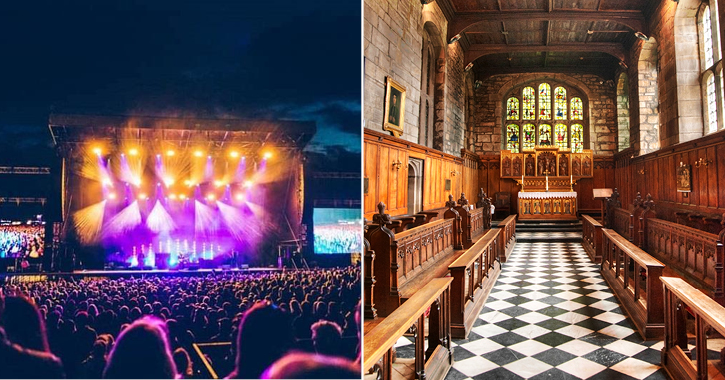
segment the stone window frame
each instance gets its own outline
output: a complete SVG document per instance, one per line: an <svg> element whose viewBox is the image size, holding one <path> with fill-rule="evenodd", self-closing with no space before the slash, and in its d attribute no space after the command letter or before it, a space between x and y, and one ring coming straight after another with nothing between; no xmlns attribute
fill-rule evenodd
<svg viewBox="0 0 725 380"><path fill-rule="evenodd" d="M534 87L535 111L535 120L523 119L523 106L521 106L518 120L507 120L506 113L502 116L503 133L502 134L503 150L508 149L508 145L506 129L508 125L513 124L519 126L519 152L523 152L523 131L522 129L524 124L533 124L535 127L535 135L534 139L538 146L540 125L546 124L551 126L552 132L552 140L554 139L553 133L555 124L565 124L567 127L567 149L571 149L572 143L571 132L572 134L571 126L574 124L582 124L584 131L584 136L583 149L590 149L589 128L590 123L589 106L589 98L587 93L569 83L551 78L543 78L533 81L528 81L524 83L518 83L505 93L502 100L502 108L506 111L506 106L509 98L514 97L518 99L520 105L523 105L523 89L527 87ZM555 120L553 115L554 107L554 98L553 93L557 87L562 87L566 90L567 98L567 120ZM539 86L544 83L550 84L550 92L551 118L545 119L540 118L539 95ZM571 100L574 98L580 98L583 105L583 116L582 120L572 120L570 111L571 107ZM555 146L553 140L551 146Z"/></svg>
<svg viewBox="0 0 725 380"><path fill-rule="evenodd" d="M717 12L716 4L712 8L708 1L702 1L696 15L696 20L698 35L700 74L700 82L702 101L703 127L703 135L705 135L722 130L725 125L724 114L725 116L725 100L722 85L723 65L720 46L719 29L719 17L712 12ZM706 14L710 14L710 23L709 28L713 54L713 65L707 66L705 47L704 46L706 29L703 23ZM711 114L710 110L713 105L715 108L713 114L716 119L712 128ZM713 100L710 95L711 90L715 97ZM714 88L708 89L711 84Z"/></svg>

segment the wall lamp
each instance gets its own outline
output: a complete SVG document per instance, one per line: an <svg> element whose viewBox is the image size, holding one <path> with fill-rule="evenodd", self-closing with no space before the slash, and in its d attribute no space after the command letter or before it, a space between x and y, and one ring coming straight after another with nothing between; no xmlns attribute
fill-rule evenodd
<svg viewBox="0 0 725 380"><path fill-rule="evenodd" d="M395 170L399 170L401 168L402 164L403 163L399 160L396 160L396 162L393 162L392 166Z"/></svg>
<svg viewBox="0 0 725 380"><path fill-rule="evenodd" d="M712 163L712 160L708 159L700 158L695 162L694 166L698 168L702 166L706 166L705 167Z"/></svg>
<svg viewBox="0 0 725 380"><path fill-rule="evenodd" d="M646 41L650 40L649 39L649 37L643 33L641 32L637 32L636 31L635 36L641 40Z"/></svg>

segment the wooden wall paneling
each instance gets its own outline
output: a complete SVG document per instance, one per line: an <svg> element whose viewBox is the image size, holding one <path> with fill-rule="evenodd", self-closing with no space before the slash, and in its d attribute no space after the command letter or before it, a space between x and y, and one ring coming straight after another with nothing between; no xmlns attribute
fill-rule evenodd
<svg viewBox="0 0 725 380"><path fill-rule="evenodd" d="M718 206L717 198L718 194L717 162L716 150L715 147L707 147L706 150L706 157L711 163L707 167L707 175L708 183L707 187L708 199L708 206L712 208L717 208Z"/></svg>
<svg viewBox="0 0 725 380"><path fill-rule="evenodd" d="M395 209L390 206L390 200L388 199L389 189L389 176L390 172L386 166L390 163L389 156L390 148L386 146L381 146L379 153L379 162L378 189L378 199L388 205L390 215L395 215Z"/></svg>
<svg viewBox="0 0 725 380"><path fill-rule="evenodd" d="M725 143L716 147L716 158L715 162L717 169L718 189L718 201L719 207L725 207L725 183L722 182L725 181Z"/></svg>
<svg viewBox="0 0 725 380"><path fill-rule="evenodd" d="M365 145L365 161L364 166L365 170L364 177L368 179L368 193L364 195L364 212L366 215L375 212L375 208L379 200L377 184L379 183L377 170L379 164L378 155L379 145L366 142Z"/></svg>

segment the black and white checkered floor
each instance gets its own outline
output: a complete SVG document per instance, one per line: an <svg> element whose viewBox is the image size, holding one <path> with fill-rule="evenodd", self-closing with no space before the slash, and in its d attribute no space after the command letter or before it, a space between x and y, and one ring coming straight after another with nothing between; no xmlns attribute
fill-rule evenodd
<svg viewBox="0 0 725 380"><path fill-rule="evenodd" d="M666 375L659 365L662 341L644 342L636 332L634 327L598 271L598 265L591 262L579 243L518 242L508 262L504 263L501 274L468 338L454 341L454 363L446 380L477 379L518 379L523 378L552 379L665 379ZM396 344L399 357L413 357L413 346L409 337L403 337Z"/></svg>

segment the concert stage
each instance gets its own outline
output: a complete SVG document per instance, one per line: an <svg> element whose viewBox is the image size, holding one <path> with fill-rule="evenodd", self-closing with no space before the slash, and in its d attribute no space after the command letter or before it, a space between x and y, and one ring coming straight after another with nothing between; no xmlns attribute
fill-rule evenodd
<svg viewBox="0 0 725 380"><path fill-rule="evenodd" d="M63 160L61 212L63 219L49 250L52 256L50 270L72 273L77 268L130 267L118 273L186 273L180 267L218 268L238 266L243 263L260 267L277 264L278 245L285 240L305 240L297 237L312 231L302 228L304 209L304 149L317 129L312 122L262 120L178 118L139 116L100 116L51 114L49 124L54 141ZM117 272L99 271L104 276Z"/></svg>

